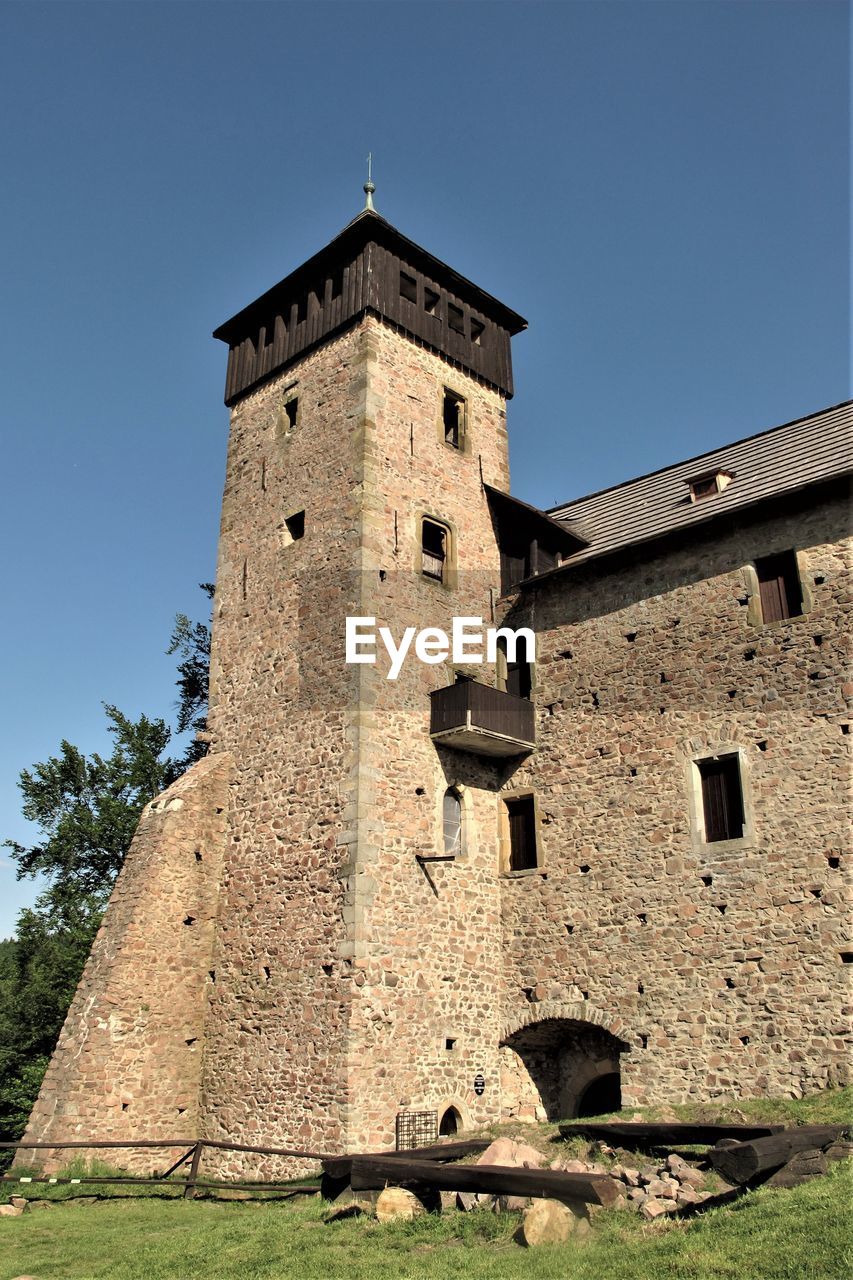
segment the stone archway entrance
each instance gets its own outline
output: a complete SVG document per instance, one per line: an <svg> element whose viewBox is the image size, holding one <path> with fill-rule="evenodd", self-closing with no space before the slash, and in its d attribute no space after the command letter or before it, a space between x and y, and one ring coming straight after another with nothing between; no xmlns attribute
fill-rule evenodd
<svg viewBox="0 0 853 1280"><path fill-rule="evenodd" d="M454 1106L449 1106L444 1112L441 1117L439 1125L439 1136L451 1136L457 1134L462 1127L461 1116Z"/></svg>
<svg viewBox="0 0 853 1280"><path fill-rule="evenodd" d="M555 1121L603 1113L620 1108L620 1056L629 1046L606 1028L581 1019L562 1017L547 1017L527 1025L506 1036L501 1045L501 1084L504 1115L508 1118Z"/></svg>

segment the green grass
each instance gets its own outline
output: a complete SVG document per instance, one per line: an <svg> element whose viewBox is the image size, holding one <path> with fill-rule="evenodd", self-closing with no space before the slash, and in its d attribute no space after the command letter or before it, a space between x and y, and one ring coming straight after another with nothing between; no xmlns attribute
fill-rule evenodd
<svg viewBox="0 0 853 1280"><path fill-rule="evenodd" d="M519 1215L451 1213L387 1227L365 1218L325 1225L321 1200L183 1201L178 1189L87 1186L4 1185L1 1198L17 1193L55 1200L97 1195L94 1201L33 1210L19 1218L0 1220L0 1280L26 1274L41 1280L285 1280L531 1280L799 1280L846 1280L853 1270L853 1244L847 1208L853 1199L853 1162L843 1162L827 1176L790 1191L761 1189L691 1220L649 1223L627 1211L596 1214L589 1243L525 1251L512 1241ZM725 1121L737 1118L791 1123L850 1123L852 1090L831 1091L801 1100L764 1100L668 1108L682 1120ZM521 1127L518 1136L554 1153L556 1126ZM92 1166L88 1172L112 1172L106 1165ZM78 1165L64 1172L78 1176L86 1167ZM643 1118L655 1119L654 1108L645 1108Z"/></svg>
<svg viewBox="0 0 853 1280"><path fill-rule="evenodd" d="M589 1244L542 1248L532 1254L511 1242L518 1216L484 1212L424 1218L413 1223L384 1226L365 1218L324 1225L321 1202L299 1204L189 1202L155 1198L110 1198L88 1205L61 1205L0 1222L0 1277L4 1280L23 1274L46 1280L322 1280L563 1280L756 1280L847 1280L852 1264L850 1231L844 1219L853 1193L853 1169L848 1164L836 1166L830 1175L790 1191L762 1189L733 1204L687 1222L645 1224L632 1214L609 1212L597 1215Z"/></svg>

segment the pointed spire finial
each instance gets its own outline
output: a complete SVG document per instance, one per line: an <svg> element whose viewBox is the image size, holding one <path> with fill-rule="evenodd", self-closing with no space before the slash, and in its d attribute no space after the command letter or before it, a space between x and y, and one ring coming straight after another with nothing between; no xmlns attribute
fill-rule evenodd
<svg viewBox="0 0 853 1280"><path fill-rule="evenodd" d="M364 209L367 210L375 211L373 200L373 194L376 188L372 180L372 153L369 153L367 158L368 170L368 176L367 181L363 187L366 197Z"/></svg>

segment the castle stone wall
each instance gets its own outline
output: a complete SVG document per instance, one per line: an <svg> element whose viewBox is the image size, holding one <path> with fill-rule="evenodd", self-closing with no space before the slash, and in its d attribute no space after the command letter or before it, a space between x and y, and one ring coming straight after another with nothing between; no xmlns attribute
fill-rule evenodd
<svg viewBox="0 0 853 1280"><path fill-rule="evenodd" d="M844 874L849 847L849 643L842 616L851 599L846 501L808 507L790 500L784 515L748 521L733 531L615 567L596 565L540 586L517 611L536 624L539 647L537 690L539 748L506 785L532 787L540 799L542 869L502 880L507 1009L518 1011L579 994L611 1018L629 1047L620 1060L626 1104L712 1098L723 1093L794 1096L842 1080L850 1060L849 993L840 953L851 946ZM750 830L744 839L703 844L691 796L693 758L737 749L742 755ZM804 616L769 625L760 624L750 561L794 547L809 605Z"/></svg>

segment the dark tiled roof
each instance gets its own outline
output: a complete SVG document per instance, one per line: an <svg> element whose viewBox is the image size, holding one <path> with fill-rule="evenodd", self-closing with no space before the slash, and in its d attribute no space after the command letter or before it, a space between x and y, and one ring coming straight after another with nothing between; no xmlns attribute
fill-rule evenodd
<svg viewBox="0 0 853 1280"><path fill-rule="evenodd" d="M853 464L853 400L733 443L685 461L552 509L548 514L572 528L580 522L591 543L563 562L571 566L607 553L684 530L733 513L771 497L795 491L849 473ZM692 502L687 481L720 470L735 477L721 493Z"/></svg>

